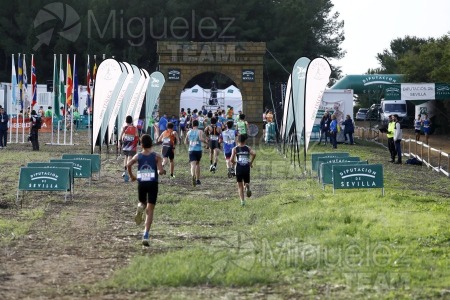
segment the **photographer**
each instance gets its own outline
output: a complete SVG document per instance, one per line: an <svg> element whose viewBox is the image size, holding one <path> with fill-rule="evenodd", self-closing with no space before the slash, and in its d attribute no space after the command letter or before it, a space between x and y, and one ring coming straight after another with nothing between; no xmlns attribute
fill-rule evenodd
<svg viewBox="0 0 450 300"><path fill-rule="evenodd" d="M36 114L36 113L35 109L31 111L30 124L30 140L32 144L33 150L34 151L39 151L39 145L38 136L39 130L41 127L41 123L42 121L40 116Z"/></svg>

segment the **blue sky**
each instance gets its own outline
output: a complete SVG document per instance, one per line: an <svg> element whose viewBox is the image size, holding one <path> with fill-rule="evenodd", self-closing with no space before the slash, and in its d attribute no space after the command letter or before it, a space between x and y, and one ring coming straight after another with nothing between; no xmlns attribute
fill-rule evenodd
<svg viewBox="0 0 450 300"><path fill-rule="evenodd" d="M435 37L441 37L450 31L450 0L332 0L334 7L340 14L340 19L345 21L344 31L346 40L342 43L342 48L348 52L342 60L332 60L331 63L342 67L343 75L358 74L363 74L370 68L378 68L379 64L375 57L385 49L390 49L390 43L393 39L402 38L408 35L422 38Z"/></svg>

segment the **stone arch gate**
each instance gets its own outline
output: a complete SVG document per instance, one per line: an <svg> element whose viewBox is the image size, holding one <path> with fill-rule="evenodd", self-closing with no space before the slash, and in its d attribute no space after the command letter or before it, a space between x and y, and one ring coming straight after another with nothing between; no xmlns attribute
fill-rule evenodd
<svg viewBox="0 0 450 300"><path fill-rule="evenodd" d="M157 45L157 53L159 57L159 63L160 71L164 74L166 81L160 95L160 112L178 116L180 109L180 95L187 82L197 75L207 72L223 73L236 83L241 92L243 100L243 111L249 123L262 124L263 96L263 59L266 49L266 45L263 41L258 43L248 42L225 43L215 42L178 42L160 41Z"/></svg>

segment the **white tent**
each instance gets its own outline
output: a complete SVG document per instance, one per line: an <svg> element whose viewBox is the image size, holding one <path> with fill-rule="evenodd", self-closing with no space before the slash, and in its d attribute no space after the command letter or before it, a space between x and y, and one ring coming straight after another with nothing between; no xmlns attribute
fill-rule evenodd
<svg viewBox="0 0 450 300"><path fill-rule="evenodd" d="M198 85L196 85L189 89L185 89L180 96L180 108L191 108L191 110L196 109L200 109L203 105L208 106L208 102L210 93L210 89L204 89ZM236 86L231 85L225 89L218 89L218 97L224 97L224 106L221 108L225 109L228 105L233 107L236 113L240 110L242 110L242 96L240 91Z"/></svg>

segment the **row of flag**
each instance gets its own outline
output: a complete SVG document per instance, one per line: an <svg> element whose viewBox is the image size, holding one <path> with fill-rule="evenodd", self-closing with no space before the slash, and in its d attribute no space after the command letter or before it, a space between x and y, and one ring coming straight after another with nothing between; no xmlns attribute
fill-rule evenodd
<svg viewBox="0 0 450 300"><path fill-rule="evenodd" d="M28 96L28 80L26 64L26 56L24 53L23 55L19 54L18 57L18 73L16 73L14 54L12 56L12 76L11 80L12 86L12 105L18 105L17 100L21 106L21 109L23 109L24 103ZM32 89L31 94L31 102L30 106L33 107L37 103L36 92L37 83L36 80L36 70L35 66L34 55L32 55L31 60L31 85ZM17 87L19 90L19 98L17 98Z"/></svg>
<svg viewBox="0 0 450 300"><path fill-rule="evenodd" d="M74 65L72 77L72 67L69 54L66 58L66 77L63 69L62 54L59 56L59 67L56 53L54 59L53 86L53 108L55 116L61 116L60 106L64 106L64 110L71 107L78 108L79 103L78 88L78 76L76 60L76 54L73 58ZM14 54L12 54L11 90L12 94L12 105L16 106L20 104L22 111L28 99L28 81L26 63L26 54L18 54L18 71L16 74L16 68ZM95 79L97 70L96 55L94 59L93 76L91 76L90 59L88 54L86 79L87 91L87 99L86 104L90 111L92 106L91 95L91 85L95 84ZM37 91L36 68L34 58L34 54L31 57L31 94L30 111L37 103Z"/></svg>

